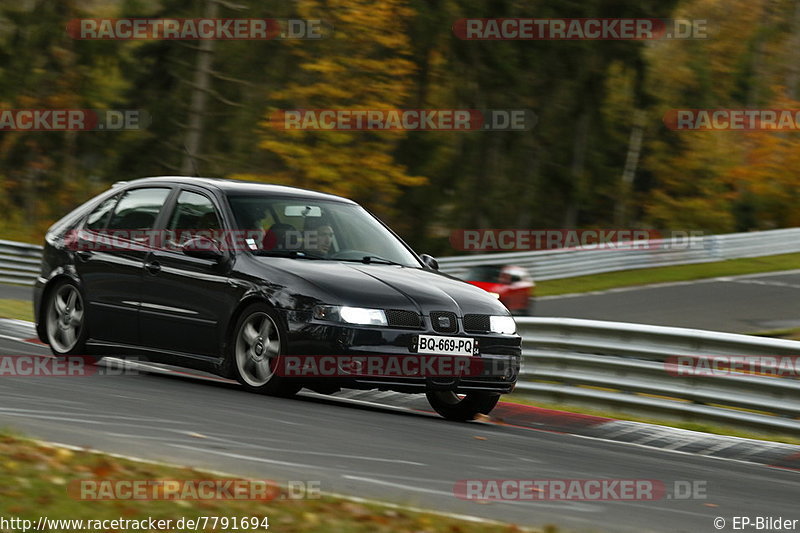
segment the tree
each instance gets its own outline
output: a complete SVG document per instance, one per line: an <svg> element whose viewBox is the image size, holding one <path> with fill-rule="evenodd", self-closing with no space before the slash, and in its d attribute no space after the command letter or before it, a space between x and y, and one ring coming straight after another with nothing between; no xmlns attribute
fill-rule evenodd
<svg viewBox="0 0 800 533"><path fill-rule="evenodd" d="M671 132L662 127L661 134L650 139L646 146L645 168L652 174L654 186L645 201L649 221L659 227L675 227L722 232L780 226L798 222L790 206L796 201L795 157L793 151L798 148L794 133L748 133L731 131ZM688 42L670 41L658 43L648 50L649 75L648 88L655 102L649 119L656 123L669 109L694 108L796 108L798 103L793 100L797 82L796 42L800 36L800 4L795 0L690 0L676 15L714 21L712 38Z"/></svg>
<svg viewBox="0 0 800 533"><path fill-rule="evenodd" d="M405 27L413 13L402 0L385 0L374 2L366 0L322 2L315 0L298 1L297 12L301 18L326 20L334 26L331 37L319 42L306 41L287 43L297 61L296 71L283 89L269 95L274 105L271 109L390 109L403 107L411 97L414 65L409 59L410 44ZM266 173L238 174L234 177L309 187L358 199L371 207L390 208L403 188L425 184L425 177L409 175L404 166L395 161L394 152L405 136L403 132L359 132L274 129L267 118L263 125L260 147L276 157L276 164Z"/></svg>
<svg viewBox="0 0 800 533"><path fill-rule="evenodd" d="M19 5L6 4L0 13L5 30L0 36L0 62L3 66L0 81L0 105L13 109L104 109L117 106L126 85L121 68L126 56L121 42L74 41L65 31L67 20L89 16L78 1L72 0L53 2L40 0ZM113 151L117 143L123 139L118 132L5 132L0 135L0 207L6 215L0 225L6 235L29 240L38 239L46 227L70 208L85 200L86 193L98 189L98 178L104 167L103 155Z"/></svg>

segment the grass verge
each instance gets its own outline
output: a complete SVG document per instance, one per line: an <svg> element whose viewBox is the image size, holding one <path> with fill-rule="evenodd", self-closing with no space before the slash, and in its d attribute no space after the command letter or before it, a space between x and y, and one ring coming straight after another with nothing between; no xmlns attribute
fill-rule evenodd
<svg viewBox="0 0 800 533"><path fill-rule="evenodd" d="M30 301L11 299L0 299L0 318L9 318L23 320L32 322L34 319L32 305Z"/></svg>
<svg viewBox="0 0 800 533"><path fill-rule="evenodd" d="M268 518L270 528L286 533L312 531L341 532L493 532L514 532L522 530L515 525L486 524L387 507L376 504L357 503L338 498L324 496L319 499L300 499L278 498L269 502L237 500L219 501L163 501L121 500L91 501L75 499L67 492L71 481L88 479L135 480L195 480L218 478L208 473L186 468L178 468L131 461L96 453L76 452L62 448L44 446L4 432L0 436L0 517L17 517L30 520L36 525L39 518L87 520L142 519L171 519L174 525L179 518L195 519L202 516ZM544 531L555 532L555 528L547 527ZM177 530L174 526L164 531ZM216 531L210 527L205 531Z"/></svg>
<svg viewBox="0 0 800 533"><path fill-rule="evenodd" d="M561 411L565 411L582 414L658 425L708 433L744 438L800 445L800 438L784 435L768 434L756 432L745 431L730 427L706 423L686 422L635 415L617 411L564 405L537 401L529 397L514 394L501 397L503 401Z"/></svg>
<svg viewBox="0 0 800 533"><path fill-rule="evenodd" d="M632 270L537 282L536 296L547 296L605 290L615 288L668 282L685 281L717 277L798 269L800 265L800 253L793 253L752 258L734 259L725 261Z"/></svg>
<svg viewBox="0 0 800 533"><path fill-rule="evenodd" d="M795 340L800 341L800 328L788 328L784 329L761 331L751 333L752 335L764 337L771 337L789 340Z"/></svg>

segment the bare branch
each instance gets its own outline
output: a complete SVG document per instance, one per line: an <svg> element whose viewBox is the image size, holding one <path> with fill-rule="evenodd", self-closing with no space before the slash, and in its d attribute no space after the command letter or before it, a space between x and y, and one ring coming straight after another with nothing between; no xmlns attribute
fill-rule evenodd
<svg viewBox="0 0 800 533"><path fill-rule="evenodd" d="M231 77L223 75L217 71L213 70L209 73L216 79L219 79L225 81L227 81L244 85L252 87L256 85L251 82L246 80Z"/></svg>
<svg viewBox="0 0 800 533"><path fill-rule="evenodd" d="M239 10L239 11L248 9L246 5L236 4L229 2L225 0L211 0L224 7L233 10Z"/></svg>
<svg viewBox="0 0 800 533"><path fill-rule="evenodd" d="M243 105L237 102L232 101L224 97L215 90L210 88L202 87L192 82L186 81L185 83L194 89L201 91L213 97L220 102L227 105L235 107L244 107Z"/></svg>

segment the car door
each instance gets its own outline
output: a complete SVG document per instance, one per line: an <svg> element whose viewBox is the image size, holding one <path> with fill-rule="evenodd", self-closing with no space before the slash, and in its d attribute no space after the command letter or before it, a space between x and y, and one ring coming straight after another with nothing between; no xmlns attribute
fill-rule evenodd
<svg viewBox="0 0 800 533"><path fill-rule="evenodd" d="M134 345L139 343L138 316L143 266L149 239L148 232L152 230L171 191L170 187L147 187L127 190L100 203L87 218L78 233L75 245L75 268L83 288L87 312L87 322L92 339Z"/></svg>
<svg viewBox="0 0 800 533"><path fill-rule="evenodd" d="M142 342L146 346L170 351L201 355L216 356L221 338L220 325L226 323L226 316L235 306L237 299L234 289L228 282L232 253L225 251L226 259L218 260L191 257L183 253L181 246L191 237L202 234L219 237L223 228L223 219L218 205L211 195L199 189L182 188L176 196L164 226L163 245L154 249L148 254L144 268L142 303L140 314L140 329Z"/></svg>

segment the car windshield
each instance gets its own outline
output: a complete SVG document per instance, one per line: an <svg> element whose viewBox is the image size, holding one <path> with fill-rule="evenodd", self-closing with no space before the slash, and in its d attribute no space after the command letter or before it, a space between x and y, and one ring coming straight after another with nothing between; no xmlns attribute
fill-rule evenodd
<svg viewBox="0 0 800 533"><path fill-rule="evenodd" d="M382 264L386 263L418 268L422 266L415 257L385 226L359 205L342 202L286 197L275 197L256 195L229 195L228 199L239 229L264 231L263 238L253 240L249 243L253 252L259 255L283 255L295 258L325 259Z"/></svg>
<svg viewBox="0 0 800 533"><path fill-rule="evenodd" d="M497 266L477 266L469 269L465 278L466 280L479 282L498 283L501 271L501 267Z"/></svg>

